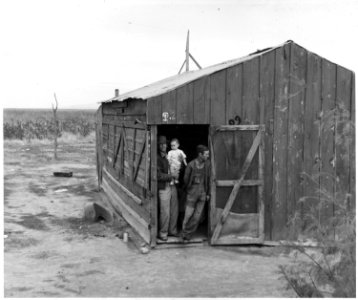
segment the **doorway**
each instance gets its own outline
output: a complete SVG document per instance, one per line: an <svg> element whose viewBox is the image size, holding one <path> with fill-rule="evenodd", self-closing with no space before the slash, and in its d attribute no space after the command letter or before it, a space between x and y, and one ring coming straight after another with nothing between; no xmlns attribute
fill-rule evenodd
<svg viewBox="0 0 358 300"><path fill-rule="evenodd" d="M196 150L196 146L200 144L208 146L209 125L158 125L158 136L165 135L168 142L168 152L170 149L170 141L174 138L178 139L180 144L179 148L186 154L187 163L196 158L197 155ZM180 233L182 230L182 226L185 210L185 204L186 194L183 188L183 178L185 170L185 166L182 165L179 178L178 190L179 212L177 227ZM208 239L208 203L206 203L202 215L200 224L193 237L190 241L195 243L205 241ZM176 243L180 241L180 238L174 238L170 237L167 243ZM157 240L158 245L162 241ZM158 219L159 217L159 206L158 208ZM157 221L159 225L159 219Z"/></svg>

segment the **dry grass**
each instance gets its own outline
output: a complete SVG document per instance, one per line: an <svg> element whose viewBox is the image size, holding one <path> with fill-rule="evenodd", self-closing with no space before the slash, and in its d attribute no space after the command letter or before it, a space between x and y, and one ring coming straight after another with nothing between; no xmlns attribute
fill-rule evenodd
<svg viewBox="0 0 358 300"><path fill-rule="evenodd" d="M75 134L67 132L64 132L58 139L58 143L61 144L61 143L66 144L71 144L80 142L83 143L91 143L95 142L95 133L93 130L90 134L85 137L79 134ZM4 146L15 146L20 147L30 145L42 145L44 146L53 145L54 142L53 139L38 139L34 138L34 139L25 140L13 139L4 139Z"/></svg>

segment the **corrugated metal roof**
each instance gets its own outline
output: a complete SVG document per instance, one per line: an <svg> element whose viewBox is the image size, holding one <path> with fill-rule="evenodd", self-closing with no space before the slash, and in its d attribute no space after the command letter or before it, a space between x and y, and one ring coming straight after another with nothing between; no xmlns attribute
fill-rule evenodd
<svg viewBox="0 0 358 300"><path fill-rule="evenodd" d="M252 59L263 54L273 50L279 48L288 43L293 41L289 41L285 43L275 47L265 49L265 50L256 52L247 56L217 64L209 67L194 71L185 72L156 82L151 84L104 101L105 103L117 101L123 101L130 98L135 99L149 99L149 98L161 95L200 78L230 67Z"/></svg>

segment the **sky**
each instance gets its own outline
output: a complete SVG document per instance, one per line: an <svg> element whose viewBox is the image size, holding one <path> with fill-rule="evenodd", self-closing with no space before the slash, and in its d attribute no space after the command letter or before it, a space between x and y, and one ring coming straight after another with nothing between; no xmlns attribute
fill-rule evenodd
<svg viewBox="0 0 358 300"><path fill-rule="evenodd" d="M190 52L202 67L241 57L260 49L278 45L290 39L311 51L356 72L358 68L358 42L356 36L358 32L358 0L205 0L160 0L133 1L107 0L0 0L0 7L0 95L2 106L8 108L51 108L56 93L60 108L96 108L99 102L111 98L117 88L123 93L177 74L185 58L186 31L190 30ZM191 70L197 69L192 62Z"/></svg>

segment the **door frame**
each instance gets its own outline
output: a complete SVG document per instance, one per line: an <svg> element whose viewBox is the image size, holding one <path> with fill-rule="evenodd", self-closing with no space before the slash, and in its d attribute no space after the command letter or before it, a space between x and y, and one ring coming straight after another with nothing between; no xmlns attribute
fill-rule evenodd
<svg viewBox="0 0 358 300"><path fill-rule="evenodd" d="M209 139L211 166L211 193L209 209L209 222L208 226L209 236L209 241L211 245L219 245L252 244L262 244L264 241L264 203L263 199L264 183L264 137L265 125L225 125L223 126L210 126ZM219 131L248 131L257 132L240 172L237 180L216 180L215 156L213 144L213 136ZM258 237L240 236L233 238L220 239L220 235L222 228L228 217L233 204L241 186L258 186L258 192L257 198L258 204L258 212L251 215L258 215ZM218 186L233 187L224 209L220 217L216 223L216 187ZM258 180L244 180L245 176L254 156L258 150Z"/></svg>

